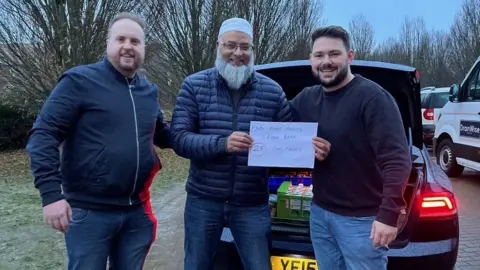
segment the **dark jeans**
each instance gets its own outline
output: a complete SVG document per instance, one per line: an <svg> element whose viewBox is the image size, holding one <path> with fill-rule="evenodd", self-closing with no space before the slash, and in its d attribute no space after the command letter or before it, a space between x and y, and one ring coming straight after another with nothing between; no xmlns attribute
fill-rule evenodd
<svg viewBox="0 0 480 270"><path fill-rule="evenodd" d="M350 217L342 216L332 213L321 208L315 204L312 204L311 209L310 224L311 238L313 245L318 267L319 269L340 270L386 270L388 259L386 253L387 249L385 247L373 248L373 242L370 238L371 230L375 217Z"/></svg>
<svg viewBox="0 0 480 270"><path fill-rule="evenodd" d="M188 194L184 214L185 221L185 236L184 249L185 253L184 266L184 270L208 270L213 269L213 263L216 252L224 225L227 224L231 231L237 248L245 269L250 270L267 270L271 269L270 256L270 239L271 221L270 212L268 204L252 207L243 207L235 206L198 197Z"/></svg>
<svg viewBox="0 0 480 270"><path fill-rule="evenodd" d="M110 269L120 269L131 270L142 269L146 255L148 254L150 247L156 236L156 232L157 222L148 203L148 205L125 211L101 211L76 208L72 208L72 220L69 225L69 229L65 236L68 258L68 270L95 270L106 269L107 259L109 259Z"/></svg>

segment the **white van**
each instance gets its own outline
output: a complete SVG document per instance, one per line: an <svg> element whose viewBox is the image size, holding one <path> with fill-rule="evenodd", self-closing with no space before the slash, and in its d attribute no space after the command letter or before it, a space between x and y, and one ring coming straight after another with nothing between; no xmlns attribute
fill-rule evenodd
<svg viewBox="0 0 480 270"><path fill-rule="evenodd" d="M449 100L443 108L436 125L433 141L433 152L439 165L449 177L457 177L461 175L465 166L480 172L480 57L479 57L461 84L455 84L451 86Z"/></svg>

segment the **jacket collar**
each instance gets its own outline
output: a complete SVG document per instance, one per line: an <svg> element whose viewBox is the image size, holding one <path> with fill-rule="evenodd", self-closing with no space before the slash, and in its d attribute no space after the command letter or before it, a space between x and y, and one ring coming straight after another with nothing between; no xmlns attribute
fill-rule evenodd
<svg viewBox="0 0 480 270"><path fill-rule="evenodd" d="M127 82L127 77L120 73L113 65L109 60L107 56L106 55L103 59L103 63L106 68L114 75L116 79L123 82ZM133 83L136 83L140 77L139 75L138 77L138 73L137 71L132 79Z"/></svg>

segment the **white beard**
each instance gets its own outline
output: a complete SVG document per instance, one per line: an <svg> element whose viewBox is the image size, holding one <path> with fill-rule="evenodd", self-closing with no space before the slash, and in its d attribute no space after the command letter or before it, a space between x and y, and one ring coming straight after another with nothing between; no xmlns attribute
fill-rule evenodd
<svg viewBox="0 0 480 270"><path fill-rule="evenodd" d="M219 72L219 73L226 81L229 87L234 90L238 90L245 83L249 80L254 71L254 58L252 54L250 61L248 65L243 65L239 67L232 66L231 64L224 61L221 55L217 49L217 57L215 62L215 66Z"/></svg>

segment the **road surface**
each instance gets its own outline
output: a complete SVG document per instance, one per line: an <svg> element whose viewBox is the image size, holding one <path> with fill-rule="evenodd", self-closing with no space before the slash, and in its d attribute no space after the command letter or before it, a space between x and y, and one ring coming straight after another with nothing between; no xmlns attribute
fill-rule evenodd
<svg viewBox="0 0 480 270"><path fill-rule="evenodd" d="M480 270L480 173L466 170L461 178L453 178L451 179L456 197L460 216L460 248L456 266L458 270Z"/></svg>

